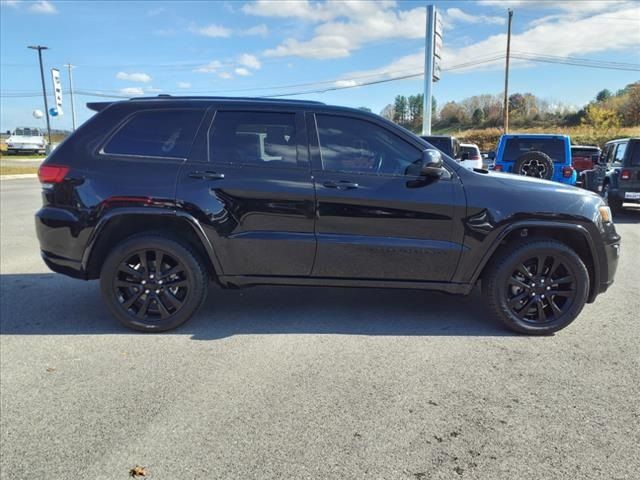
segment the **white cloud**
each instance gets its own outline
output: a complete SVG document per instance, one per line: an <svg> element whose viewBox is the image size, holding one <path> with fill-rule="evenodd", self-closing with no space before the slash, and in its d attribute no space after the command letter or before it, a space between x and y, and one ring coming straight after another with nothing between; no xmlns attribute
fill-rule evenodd
<svg viewBox="0 0 640 480"><path fill-rule="evenodd" d="M144 89L141 87L128 87L120 89L120 93L124 95L133 96L137 96L144 95Z"/></svg>
<svg viewBox="0 0 640 480"><path fill-rule="evenodd" d="M234 72L239 76L250 76L251 74L251 73L247 68L241 67L239 67L234 70Z"/></svg>
<svg viewBox="0 0 640 480"><path fill-rule="evenodd" d="M231 36L232 30L226 27L219 25L213 24L209 24L211 25L201 27L197 26L193 26L189 27L189 31L196 34L208 37L215 38L226 38Z"/></svg>
<svg viewBox="0 0 640 480"><path fill-rule="evenodd" d="M163 7L157 7L159 8L154 8L147 11L147 16L156 16L161 14L165 12L167 10Z"/></svg>
<svg viewBox="0 0 640 480"><path fill-rule="evenodd" d="M238 59L238 64L245 67L253 69L261 69L261 63L256 56L246 53L241 55Z"/></svg>
<svg viewBox="0 0 640 480"><path fill-rule="evenodd" d="M29 7L29 11L34 13L45 14L57 14L58 12L56 8L50 1L46 0L40 0L32 3Z"/></svg>
<svg viewBox="0 0 640 480"><path fill-rule="evenodd" d="M333 83L337 87L354 87L360 84L355 80L339 80Z"/></svg>
<svg viewBox="0 0 640 480"><path fill-rule="evenodd" d="M251 27L241 32L242 35L253 36L260 36L264 37L268 35L269 31L268 27L264 24L260 24L253 27Z"/></svg>
<svg viewBox="0 0 640 480"><path fill-rule="evenodd" d="M210 62L195 69L194 71L198 73L215 73L218 69L222 67L222 63L216 60L211 62Z"/></svg>
<svg viewBox="0 0 640 480"><path fill-rule="evenodd" d="M316 21L329 20L335 16L326 5L316 4L312 4L307 0L303 0L285 3L274 0L257 0L257 1L243 5L242 9L244 13L260 16L273 17L283 17L281 18L291 17L309 21Z"/></svg>
<svg viewBox="0 0 640 480"><path fill-rule="evenodd" d="M10 7L15 8L17 8L21 2L19 1L21 0L2 0L0 3L1 5Z"/></svg>
<svg viewBox="0 0 640 480"><path fill-rule="evenodd" d="M354 51L371 42L398 38L411 39L424 37L426 10L423 6L405 10L394 10L395 3L386 1L376 2L363 2L333 2L313 3L303 2L295 8L280 9L278 16L297 16L301 8L314 11L317 19L324 20L315 29L313 38L303 41L289 37L276 47L265 51L264 55L270 57L299 56L308 58L325 59L347 57ZM266 15L273 7L271 3L258 2L254 4L249 4L249 11L259 11ZM325 12L321 16L319 12Z"/></svg>
<svg viewBox="0 0 640 480"><path fill-rule="evenodd" d="M582 0L560 0L556 1L540 0L479 0L478 5L497 7L503 10L506 7L511 8L543 10L561 10L567 12L590 12L609 11L621 7L634 5L634 0L590 0L586 1Z"/></svg>
<svg viewBox="0 0 640 480"><path fill-rule="evenodd" d="M230 73L225 71L221 72L217 75L222 79L232 79L233 77L234 76Z"/></svg>
<svg viewBox="0 0 640 480"><path fill-rule="evenodd" d="M191 88L191 84L190 82L182 81L178 81L177 84L178 88L183 89L189 89Z"/></svg>
<svg viewBox="0 0 640 480"><path fill-rule="evenodd" d="M583 57L593 54L618 50L636 50L640 44L640 30L612 28L611 22L604 21L607 16L614 15L621 18L640 19L640 11L636 8L623 5L624 9L616 10L609 9L604 12L578 19L568 14L549 23L532 26L521 33L513 34L511 48L513 53L524 52L540 55L550 55L563 57L574 56ZM444 75L453 74L445 71L451 67L504 55L506 47L506 33L493 35L473 44L458 48L448 47L446 41L443 48L442 65ZM385 66L364 71L355 71L344 75L342 86L349 86L346 82L363 77L362 81L375 79L396 78L409 74L422 72L424 63L424 49L417 52L400 57ZM483 69L504 68L504 58L456 69L454 73L460 73ZM512 68L530 66L531 62L514 58L511 63Z"/></svg>
<svg viewBox="0 0 640 480"><path fill-rule="evenodd" d="M120 80L131 81L136 82L147 83L151 81L152 77L145 73L127 73L121 71L116 74L116 78Z"/></svg>
<svg viewBox="0 0 640 480"><path fill-rule="evenodd" d="M472 14L467 13L458 8L448 8L445 12L445 21L450 24L457 23L480 24L491 24L502 25L506 23L506 19L503 17Z"/></svg>

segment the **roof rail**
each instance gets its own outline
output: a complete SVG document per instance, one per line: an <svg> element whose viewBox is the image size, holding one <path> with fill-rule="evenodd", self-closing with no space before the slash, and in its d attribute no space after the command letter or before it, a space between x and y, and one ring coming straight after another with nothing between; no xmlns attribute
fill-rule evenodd
<svg viewBox="0 0 640 480"><path fill-rule="evenodd" d="M174 96L167 94L159 94L158 96L150 97L135 97L130 99L129 101L147 101L170 100L202 100L225 101L245 101L271 103L311 104L317 104L324 105L324 102L308 100L289 99L262 97L243 97L221 96Z"/></svg>

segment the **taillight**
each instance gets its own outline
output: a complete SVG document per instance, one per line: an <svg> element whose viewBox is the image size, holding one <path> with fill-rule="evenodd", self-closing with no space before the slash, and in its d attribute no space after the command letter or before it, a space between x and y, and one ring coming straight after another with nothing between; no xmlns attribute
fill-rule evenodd
<svg viewBox="0 0 640 480"><path fill-rule="evenodd" d="M68 173L70 169L66 166L54 165L41 165L38 171L38 178L41 183L56 184L62 182Z"/></svg>
<svg viewBox="0 0 640 480"><path fill-rule="evenodd" d="M572 166L564 166L562 172L563 170L563 177L566 178L570 178L573 174L574 170Z"/></svg>
<svg viewBox="0 0 640 480"><path fill-rule="evenodd" d="M627 170L622 170L620 174L620 179L623 180L627 180L631 179L631 171Z"/></svg>
<svg viewBox="0 0 640 480"><path fill-rule="evenodd" d="M497 171L499 172L503 171L503 166L501 165L495 165L494 164L493 171Z"/></svg>

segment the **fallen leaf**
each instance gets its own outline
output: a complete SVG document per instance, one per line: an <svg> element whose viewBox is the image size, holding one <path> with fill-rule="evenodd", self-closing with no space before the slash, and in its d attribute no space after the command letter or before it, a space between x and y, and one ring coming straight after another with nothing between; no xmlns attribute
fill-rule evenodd
<svg viewBox="0 0 640 480"><path fill-rule="evenodd" d="M49 367L45 370L48 372L55 372L57 369L54 367Z"/></svg>
<svg viewBox="0 0 640 480"><path fill-rule="evenodd" d="M130 477L136 478L141 477L146 477L147 473L146 468L141 466L136 465L136 466L130 469L129 473Z"/></svg>

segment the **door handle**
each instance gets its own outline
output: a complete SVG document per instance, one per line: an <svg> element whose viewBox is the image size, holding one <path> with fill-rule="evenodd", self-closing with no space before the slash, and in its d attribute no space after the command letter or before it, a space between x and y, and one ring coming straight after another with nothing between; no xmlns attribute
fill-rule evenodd
<svg viewBox="0 0 640 480"><path fill-rule="evenodd" d="M188 174L189 178L199 179L212 180L216 180L225 178L225 175L223 173L219 173L208 171L195 171Z"/></svg>
<svg viewBox="0 0 640 480"><path fill-rule="evenodd" d="M344 180L340 181L327 181L322 184L326 188L333 188L343 190L356 189L360 187L357 183Z"/></svg>

